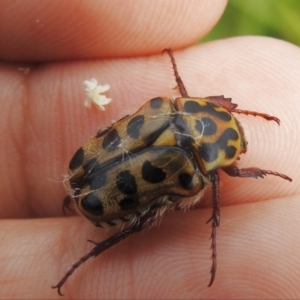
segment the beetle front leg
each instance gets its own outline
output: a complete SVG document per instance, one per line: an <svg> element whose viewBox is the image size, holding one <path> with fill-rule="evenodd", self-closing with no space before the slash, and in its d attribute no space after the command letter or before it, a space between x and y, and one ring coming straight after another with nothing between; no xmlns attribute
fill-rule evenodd
<svg viewBox="0 0 300 300"><path fill-rule="evenodd" d="M258 179L259 178L264 178L264 176L269 175L277 176L289 181L292 181L292 179L286 175L276 172L268 170L265 170L253 167L251 168L246 168L240 169L235 166L228 166L230 167L225 167L221 169L230 176L235 177L250 177Z"/></svg>
<svg viewBox="0 0 300 300"><path fill-rule="evenodd" d="M144 229L152 224L156 218L156 212L150 212L143 216L136 222L129 227L103 241L98 243L90 240L87 240L95 245L95 246L91 251L81 258L74 264L72 266L62 279L58 282L59 283L51 288L58 288L58 295L63 296L61 292L61 288L67 280L79 266L93 256L97 256L114 245L125 239L131 235Z"/></svg>

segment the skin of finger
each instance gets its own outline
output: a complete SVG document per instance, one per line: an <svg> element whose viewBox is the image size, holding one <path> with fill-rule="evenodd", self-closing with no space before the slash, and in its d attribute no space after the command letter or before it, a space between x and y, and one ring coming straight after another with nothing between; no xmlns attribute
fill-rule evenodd
<svg viewBox="0 0 300 300"><path fill-rule="evenodd" d="M177 93L172 89L175 85L169 58L165 55L129 59L107 60L48 64L33 68L27 76L17 70L19 65L2 65L0 74L2 107L3 118L0 119L1 161L7 161L0 170L2 198L7 200L0 202L2 217L34 217L53 216L61 214L61 202L68 192L63 185L63 174L66 174L69 160L78 148L101 128L118 119L142 105L146 100L158 96L173 96ZM300 66L299 52L298 48L286 43L270 39L260 38L236 38L202 45L180 52L174 52L180 73L191 96L224 95L233 98L233 102L238 103L240 108L267 112L280 118L282 122L279 128L275 122L268 122L260 118L236 116L242 122L249 145L247 154L238 162L240 167L258 167L285 173L294 179L293 184L269 175L265 180L231 178L221 173L221 185L222 205L252 202L299 193L299 141L297 128L299 128L298 82ZM94 109L88 110L83 106L84 94L82 81L94 76L102 83L109 83L112 89L108 95L113 100L104 113ZM205 203L210 206L210 194ZM14 101L5 101L13 97Z"/></svg>
<svg viewBox="0 0 300 300"><path fill-rule="evenodd" d="M27 61L36 62L107 57L120 57L137 56L156 53L160 53L164 48L171 47L175 49L182 48L192 44L207 34L217 22L221 16L226 4L226 0L214 0L210 1L196 0L153 1L149 0L141 1L128 0L123 2L116 2L108 0L96 1L90 0L82 1L78 0L53 2L48 0L40 1L28 0L25 6L22 0L11 1L3 0L0 4L0 59L8 61Z"/></svg>
<svg viewBox="0 0 300 300"><path fill-rule="evenodd" d="M221 225L217 231L218 268L215 281L212 287L208 288L210 262L209 258L211 254L209 247L210 225L204 225L210 214L210 210L206 209L187 212L176 212L167 214L159 226L135 235L96 258L92 258L77 269L64 285L62 291L65 295L64 299L242 299L297 299L300 295L298 280L300 273L299 268L300 258L298 254L299 244L298 234L300 226L299 214L300 208L298 197L293 197L226 207L222 208ZM2 220L0 236L1 240L0 249L1 264L0 283L0 299L48 299L60 298L56 290L49 288L58 282L72 264L93 247L85 240L90 239L99 241L111 233L85 222L80 216L67 219L55 218L24 220Z"/></svg>

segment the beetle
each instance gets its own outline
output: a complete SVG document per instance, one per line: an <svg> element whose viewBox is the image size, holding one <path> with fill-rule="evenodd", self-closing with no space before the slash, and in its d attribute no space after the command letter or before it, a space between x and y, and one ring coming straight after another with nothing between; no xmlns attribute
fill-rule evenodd
<svg viewBox="0 0 300 300"><path fill-rule="evenodd" d="M206 188L212 187L212 214L207 223L211 222L212 227L211 236L212 261L211 276L208 286L212 286L216 272L216 229L220 223L220 188L219 169L233 177L242 177L263 178L267 175L273 175L292 182L290 177L280 173L255 167L239 169L236 163L240 156L247 152L247 143L243 128L233 113L258 116L270 121L280 122L279 118L254 111L240 110L230 99L223 96L190 97L178 72L174 57L171 49L164 49L170 57L177 85L181 96L174 100L166 97L156 97L148 101L134 113L126 116L109 127L99 130L95 137L90 140L77 150L69 164L70 183L73 193L65 199L64 208L72 202L77 212L83 215L98 227L111 226L122 224L122 230L101 242L88 241L96 245L91 251L77 261L60 281L53 288L57 288L60 296L62 286L75 270L84 262L93 256L97 256L104 251L135 233L152 225L167 210L190 208L199 202Z"/></svg>

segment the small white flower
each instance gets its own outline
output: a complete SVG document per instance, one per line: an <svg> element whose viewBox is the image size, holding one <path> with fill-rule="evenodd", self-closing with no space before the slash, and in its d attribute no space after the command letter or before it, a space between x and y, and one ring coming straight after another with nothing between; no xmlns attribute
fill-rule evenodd
<svg viewBox="0 0 300 300"><path fill-rule="evenodd" d="M101 95L101 93L103 93L109 90L110 88L111 87L107 84L103 85L98 84L97 80L93 78L89 80L86 80L83 82L86 87L85 89L86 93L86 97L84 105L89 108L90 108L92 102L99 107L99 109L103 110L104 112L105 108L104 105L106 105L110 103L112 99L111 98L107 98L105 95Z"/></svg>

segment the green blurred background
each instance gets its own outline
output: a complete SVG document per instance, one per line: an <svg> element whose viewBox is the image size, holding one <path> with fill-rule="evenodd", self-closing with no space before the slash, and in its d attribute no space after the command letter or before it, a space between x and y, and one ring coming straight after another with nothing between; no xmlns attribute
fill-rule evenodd
<svg viewBox="0 0 300 300"><path fill-rule="evenodd" d="M272 37L288 41L299 46L300 46L300 0L229 0L225 12L216 27L201 42L235 36L246 35L259 35Z"/></svg>

